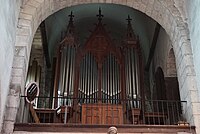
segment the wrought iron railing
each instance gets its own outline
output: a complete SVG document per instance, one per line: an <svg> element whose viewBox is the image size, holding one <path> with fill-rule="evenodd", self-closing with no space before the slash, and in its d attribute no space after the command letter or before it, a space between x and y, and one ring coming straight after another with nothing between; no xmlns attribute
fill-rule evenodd
<svg viewBox="0 0 200 134"><path fill-rule="evenodd" d="M108 99L86 98L80 98L58 97L38 97L38 101L44 102L37 106L39 107L33 107L34 111L29 108L32 106L25 102L25 97L27 96L22 96L20 101L24 103L19 108L18 118L17 122L24 123L35 123L36 115L40 123L69 123L75 124L73 123L84 124L99 124L97 125L105 124L109 125L114 124L128 124L141 125L139 124L148 125L177 125L184 122L186 126L187 124L185 119L184 121L184 117L187 113L186 105L187 105L186 101L180 101L158 100L145 100L145 101L133 99L127 99L123 100L117 99ZM57 102L57 105L51 105L56 102ZM36 113L34 116L34 112Z"/></svg>

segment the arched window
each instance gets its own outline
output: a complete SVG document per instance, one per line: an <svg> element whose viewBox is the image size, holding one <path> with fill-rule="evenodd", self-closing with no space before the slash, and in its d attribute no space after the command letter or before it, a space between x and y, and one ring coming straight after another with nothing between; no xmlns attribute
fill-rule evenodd
<svg viewBox="0 0 200 134"><path fill-rule="evenodd" d="M154 99L161 100L166 100L166 89L164 75L163 71L161 67L158 67L155 74L155 83L156 93L155 95L154 93L155 97Z"/></svg>

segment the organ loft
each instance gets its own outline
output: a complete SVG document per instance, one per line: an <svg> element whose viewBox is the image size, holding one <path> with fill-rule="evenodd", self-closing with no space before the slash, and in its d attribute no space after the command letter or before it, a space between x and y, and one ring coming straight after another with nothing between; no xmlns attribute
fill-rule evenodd
<svg viewBox="0 0 200 134"><path fill-rule="evenodd" d="M172 134L185 133L200 134L200 113L198 110L200 107L200 79L199 57L200 41L197 37L200 33L198 10L200 11L197 0L103 0L6 0L1 2L0 17L1 15L0 28L1 33L0 42L0 133L18 133L22 134L31 133L106 133L158 133L170 133Z"/></svg>
<svg viewBox="0 0 200 134"><path fill-rule="evenodd" d="M75 27L73 23L73 14L69 15L70 18L66 34L63 40L59 45L57 56L56 71L54 85L54 96L61 97L59 96L64 96L68 99L64 102L60 102L58 98L54 102L54 108L63 105L63 103L67 103L73 110L72 116L79 117L74 120L77 122L81 122L84 124L121 124L128 120L124 114L129 110L133 109L134 105L130 104L126 105L125 100L130 99L143 98L143 70L142 57L138 37L134 33L131 24L131 20L128 16L127 32L125 33L125 37L121 44L115 44L110 37L103 23L103 16L100 8L97 16L98 20L95 28L84 45L79 45L75 32ZM142 106L139 102L137 107ZM77 106L81 107L81 110Z"/></svg>
<svg viewBox="0 0 200 134"><path fill-rule="evenodd" d="M63 35L62 39L56 47L56 58L53 73L52 88L52 92L49 97L39 96L35 99L34 104L30 106L31 115L32 115L29 121L45 123L72 123L96 125L127 124L132 124L136 125L141 124L147 124L164 125L177 123L181 115L181 104L178 102L166 101L166 95L164 92L165 86L163 83L162 73L156 72L156 78L157 82L155 87L158 91L154 98L150 100L147 99L151 97L146 93L145 76L143 53L139 38L134 32L129 14L126 20L126 29L121 40L119 42L113 41L111 34L107 30L106 26L104 23L104 15L99 7L96 23L94 28L85 42L80 42L74 22L74 16L72 12L69 16L69 20L66 31ZM28 73L27 82L35 81L39 83L40 76L38 76L40 69L36 60L34 59ZM37 102L42 101L48 103L48 109L41 108L40 104ZM36 95L36 91L27 89L30 93L29 98ZM179 100L178 94L175 100Z"/></svg>

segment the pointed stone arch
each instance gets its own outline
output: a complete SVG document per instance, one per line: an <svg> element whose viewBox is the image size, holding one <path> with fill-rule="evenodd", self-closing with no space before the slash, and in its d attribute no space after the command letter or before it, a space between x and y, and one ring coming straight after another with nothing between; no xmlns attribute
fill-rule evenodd
<svg viewBox="0 0 200 134"><path fill-rule="evenodd" d="M157 100L166 100L166 89L164 75L163 71L161 67L159 67L156 69L155 78L155 86L154 99Z"/></svg>
<svg viewBox="0 0 200 134"><path fill-rule="evenodd" d="M15 82L15 79L11 80L10 85L21 85L21 89L23 89L27 71L28 67L28 63L30 55L31 46L34 35L40 23L44 20L49 16L57 11L66 7L73 6L81 4L98 3L110 3L115 4L124 5L142 12L156 21L163 27L169 36L172 42L172 46L173 46L177 64L177 74L179 82L179 86L181 90L181 98L188 101L188 105L191 110L186 118L187 118L191 125L199 126L198 121L200 118L194 110L197 105L199 106L199 100L192 97L191 91L195 91L198 92L196 82L196 75L194 69L193 61L193 57L189 38L188 27L184 22L181 14L178 9L174 4L173 0L169 1L165 0L139 0L135 1L129 0L113 0L115 1L107 0L75 0L77 1L69 0L64 1L60 0L27 0L22 6L19 16L19 20L17 28L17 32L15 48L15 54L12 73L12 77L13 79L19 70L23 71L22 72L19 80ZM4 126L4 131L6 128L9 124L9 120L4 119L8 122ZM200 128L198 127L196 132L200 132ZM6 106L9 108L9 105Z"/></svg>

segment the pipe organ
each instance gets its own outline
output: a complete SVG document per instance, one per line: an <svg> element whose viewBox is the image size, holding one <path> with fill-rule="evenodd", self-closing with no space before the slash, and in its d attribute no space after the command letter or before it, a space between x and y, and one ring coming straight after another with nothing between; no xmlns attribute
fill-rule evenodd
<svg viewBox="0 0 200 134"><path fill-rule="evenodd" d="M82 60L80 64L80 71L78 94L78 98L81 98L80 103L95 103L98 101L94 98L97 98L98 94L98 73L97 62L96 62L94 57L91 53L87 53Z"/></svg>
<svg viewBox="0 0 200 134"><path fill-rule="evenodd" d="M126 94L127 98L131 99L135 99L135 100L140 98L140 93L139 88L140 90L140 86L139 82L140 84L139 67L139 62L138 60L139 58L137 54L135 49L133 48L127 48L125 51L125 64L126 80ZM130 107L132 108L135 107L139 107L139 104L135 104L135 106L134 107L132 103Z"/></svg>
<svg viewBox="0 0 200 134"><path fill-rule="evenodd" d="M107 103L118 104L119 102L121 90L120 85L121 87L120 78L120 67L114 55L110 54L109 54L105 60L103 64L102 73L102 94L101 98L103 103Z"/></svg>
<svg viewBox="0 0 200 134"><path fill-rule="evenodd" d="M74 82L73 78L74 80L75 64L75 54L76 50L74 46L66 45L65 47L64 45L61 51L61 55L60 68L59 82L58 89L58 95L59 97L64 96L73 96ZM63 102L58 101L59 105L58 103L59 106L62 105Z"/></svg>
<svg viewBox="0 0 200 134"><path fill-rule="evenodd" d="M35 82L36 82L40 88L41 71L41 66L37 64L39 63L37 61L35 58L32 62L32 65L29 66L27 77L26 84L26 88L30 83ZM38 98L36 98L34 102L35 107L38 107Z"/></svg>
<svg viewBox="0 0 200 134"><path fill-rule="evenodd" d="M81 122L84 124L106 124L106 119L99 120L102 118L110 118L108 123L120 124L124 122L125 118L123 113L134 108L140 108L139 102L135 103L131 102L130 99L136 99L143 98L143 79L141 55L138 39L134 34L130 21L128 17L128 25L125 42L120 47L114 44L113 43L105 29L102 23L102 17L101 10L99 10L98 19L98 23L86 43L80 47L76 41L73 20L73 15L71 14L66 36L60 44L57 59L56 71L54 85L54 96L63 96L68 97L68 101L63 102L60 100L55 100L54 103L55 108L62 105L70 105L73 110L71 114L70 114L75 122ZM115 118L111 118L111 113L108 111L114 111ZM82 107L81 111L77 106ZM126 100L131 103L125 103ZM80 118L76 119L75 120L75 116ZM80 114L82 116L76 116Z"/></svg>

